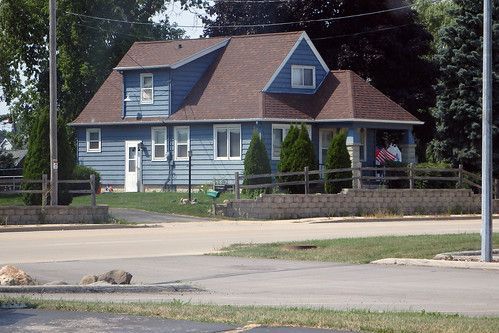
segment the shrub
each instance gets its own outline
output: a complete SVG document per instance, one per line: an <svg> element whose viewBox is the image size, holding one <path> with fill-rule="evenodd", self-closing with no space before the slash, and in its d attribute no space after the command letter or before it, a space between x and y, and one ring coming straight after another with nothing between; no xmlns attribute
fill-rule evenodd
<svg viewBox="0 0 499 333"><path fill-rule="evenodd" d="M41 180L43 174L50 175L50 152L49 129L49 112L47 107L40 110L37 121L33 124L28 146L28 152L26 156L23 171L23 178L30 180ZM70 179L73 175L74 164L74 159L67 130L65 123L60 120L58 122L58 169L59 179ZM58 205L68 205L72 202L72 197L68 190L68 186L61 184L59 188ZM23 198L26 205L41 205L41 194L25 194ZM40 185L36 184L25 184L22 188L29 189L40 189Z"/></svg>
<svg viewBox="0 0 499 333"><path fill-rule="evenodd" d="M409 188L409 180L400 179L402 180L386 180L385 183L388 188L395 189L400 189ZM408 164L403 162L393 161L386 161L384 166L387 168L407 168ZM409 176L408 172L404 171L386 171L385 177L407 177Z"/></svg>
<svg viewBox="0 0 499 333"><path fill-rule="evenodd" d="M244 160L244 176L263 174L271 174L271 167L268 154L263 141L257 131L254 131L249 147ZM264 178L248 179L244 178L244 185L266 184L271 183L272 180L269 176ZM268 188L266 189L245 189L243 192L252 196L262 193L268 193L272 189Z"/></svg>
<svg viewBox="0 0 499 333"><path fill-rule="evenodd" d="M76 165L74 169L74 179L79 180L88 180L90 179L90 175L94 174L95 176L95 188L97 192L101 185L100 180L100 175L95 169L85 166L80 165ZM90 185L84 184L75 184L70 187L74 190L88 190L90 189ZM76 196L80 195L84 195L82 194L75 194Z"/></svg>
<svg viewBox="0 0 499 333"><path fill-rule="evenodd" d="M346 133L343 132L333 138L328 149L325 165L326 170L336 169L351 168L351 163L350 156L347 149L346 142ZM326 193L337 193L341 192L342 188L350 188L352 184L352 181L331 182L331 180L337 179L350 178L352 177L352 171L347 172L335 173L329 173L325 175L325 181L324 188Z"/></svg>
<svg viewBox="0 0 499 333"><path fill-rule="evenodd" d="M446 163L429 163L421 163L414 166L418 169L417 176L445 177L452 177L456 176L456 173L443 172L437 171L433 171L430 169L448 169L452 167ZM457 183L452 181L436 180L415 180L415 188L420 189L445 189L456 188Z"/></svg>

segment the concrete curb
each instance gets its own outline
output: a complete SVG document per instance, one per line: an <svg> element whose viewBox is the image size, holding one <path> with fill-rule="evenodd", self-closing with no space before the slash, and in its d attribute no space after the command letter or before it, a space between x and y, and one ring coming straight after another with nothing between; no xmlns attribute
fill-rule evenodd
<svg viewBox="0 0 499 333"><path fill-rule="evenodd" d="M130 224L65 224L61 225L27 225L5 226L0 227L0 233L11 232L22 232L45 231L53 231L76 230L89 230L112 229L117 229L140 228L144 228L159 227L155 224L140 224L136 225Z"/></svg>
<svg viewBox="0 0 499 333"><path fill-rule="evenodd" d="M489 270L499 270L499 263L492 262L492 263L479 262L459 261L434 260L426 259L419 259L397 258L387 258L371 262L371 264L388 265L418 266L450 268L478 269Z"/></svg>
<svg viewBox="0 0 499 333"><path fill-rule="evenodd" d="M453 221L472 220L481 219L481 215L456 215L442 216L440 215L436 216L426 215L424 216L401 216L397 217L377 218L370 218L356 217L334 218L318 218L302 219L295 222L300 223L300 222L307 223L341 223L364 222L401 222L408 221L406 222L429 221L431 220L436 221L440 221L444 220ZM499 213L492 216L495 219L499 219ZM321 220L317 221L317 219L325 219Z"/></svg>
<svg viewBox="0 0 499 333"><path fill-rule="evenodd" d="M68 285L52 286L46 285L24 286L0 286L0 293L42 293L47 294L70 293L175 293L200 292L205 290L183 284L163 284L161 285L110 285L106 286L76 285Z"/></svg>

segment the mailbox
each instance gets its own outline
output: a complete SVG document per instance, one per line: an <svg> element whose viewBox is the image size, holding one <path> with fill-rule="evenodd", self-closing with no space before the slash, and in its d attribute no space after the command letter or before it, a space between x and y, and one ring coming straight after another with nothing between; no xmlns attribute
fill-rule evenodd
<svg viewBox="0 0 499 333"><path fill-rule="evenodd" d="M208 196L214 199L219 198L220 194L220 191L210 190L209 190L206 192L207 196Z"/></svg>

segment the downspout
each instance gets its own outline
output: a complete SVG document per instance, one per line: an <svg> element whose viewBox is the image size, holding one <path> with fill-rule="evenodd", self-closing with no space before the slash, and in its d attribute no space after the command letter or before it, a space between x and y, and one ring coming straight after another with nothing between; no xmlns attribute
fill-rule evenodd
<svg viewBox="0 0 499 333"><path fill-rule="evenodd" d="M125 110L126 104L125 100L126 98L125 81L124 83L125 79L123 73L123 71L119 71L119 72L122 76L122 81L121 79L122 87L122 111L121 118L124 119L125 119Z"/></svg>

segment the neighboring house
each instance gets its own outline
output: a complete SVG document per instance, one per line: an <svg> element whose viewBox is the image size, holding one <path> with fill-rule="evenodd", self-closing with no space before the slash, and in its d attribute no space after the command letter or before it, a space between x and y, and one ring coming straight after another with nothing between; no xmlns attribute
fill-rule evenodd
<svg viewBox="0 0 499 333"><path fill-rule="evenodd" d="M7 151L12 150L13 146L12 144L7 138L0 134L0 150Z"/></svg>
<svg viewBox="0 0 499 333"><path fill-rule="evenodd" d="M192 182L196 185L211 183L215 180L233 183L234 172L243 170L243 162L253 131L258 131L264 140L274 171L278 165L281 144L291 124L304 123L308 125L320 165L324 163L328 145L335 134L342 129L348 132L348 147L354 164L374 165L377 132L392 131L400 138L398 144L406 162L415 162L415 146L412 134L413 126L422 123L353 72L341 70L331 72L305 32L293 32L216 38L152 42L138 42L133 45L82 112L71 125L76 128L78 145L78 162L100 172L103 184L130 191L168 187L184 187L188 182L188 153L192 150Z"/></svg>

